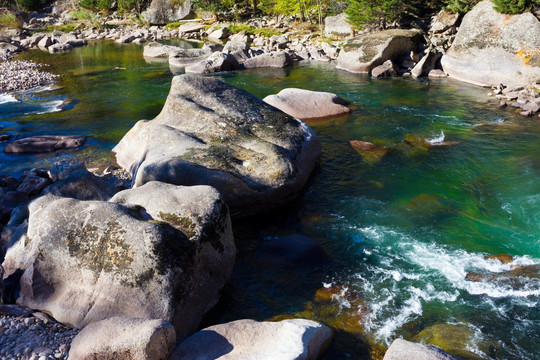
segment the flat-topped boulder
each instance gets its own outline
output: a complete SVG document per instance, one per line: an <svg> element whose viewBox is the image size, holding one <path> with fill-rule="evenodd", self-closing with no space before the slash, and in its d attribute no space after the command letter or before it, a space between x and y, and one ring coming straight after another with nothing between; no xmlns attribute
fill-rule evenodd
<svg viewBox="0 0 540 360"><path fill-rule="evenodd" d="M267 53L263 54L247 59L243 64L246 69L259 68L282 68L293 65L293 60L291 56L287 52L283 51L277 51L275 52Z"/></svg>
<svg viewBox="0 0 540 360"><path fill-rule="evenodd" d="M168 58L170 55L183 50L182 48L176 46L166 45L156 42L151 42L144 47L143 54L144 57L157 58Z"/></svg>
<svg viewBox="0 0 540 360"><path fill-rule="evenodd" d="M292 116L301 120L311 120L319 118L324 118L348 114L350 110L348 101L334 94L326 92L320 92L294 88L282 89L277 95L269 95L262 100L275 107Z"/></svg>
<svg viewBox="0 0 540 360"><path fill-rule="evenodd" d="M235 249L228 210L219 193L213 188L206 186L187 187L155 182L150 182L138 188L120 192L109 201L86 201L49 195L42 196L29 204L28 231L8 249L2 265L7 277L19 270L23 271L17 303L50 314L59 321L79 328L113 316L121 316L166 320L174 325L178 336L183 338L197 329L204 313L217 303L220 290L230 275L235 257Z"/></svg>
<svg viewBox="0 0 540 360"><path fill-rule="evenodd" d="M172 70L179 68L183 68L199 63L208 59L212 54L212 50L208 47L204 47L200 49L185 49L179 48L169 54L169 65Z"/></svg>
<svg viewBox="0 0 540 360"><path fill-rule="evenodd" d="M175 347L169 360L213 359L234 360L238 359L267 360L271 359L280 360L309 360L318 358L330 343L333 334L330 328L314 321L302 319L294 319L277 322L260 322L245 319L208 327L196 333Z"/></svg>
<svg viewBox="0 0 540 360"><path fill-rule="evenodd" d="M4 148L4 153L42 153L51 152L62 149L76 149L83 145L86 139L86 136L74 135L60 135L56 136L52 135L44 135L42 136L35 136L17 140L10 143Z"/></svg>
<svg viewBox="0 0 540 360"><path fill-rule="evenodd" d="M282 205L295 198L300 192L314 169L320 155L320 141L307 125L269 105L246 91L234 87L214 78L189 75L182 75L173 78L170 92L162 112L152 121L139 121L124 137L114 149L118 164L131 173L136 187L154 180L175 184L190 185L200 184L211 185L219 190L234 215L246 215Z"/></svg>
<svg viewBox="0 0 540 360"><path fill-rule="evenodd" d="M528 12L518 15L509 16L497 12L492 2L488 0L484 0L478 4L464 17L453 44L446 55L442 57L441 62L444 71L452 77L458 80L482 86L495 86L501 83L511 86L526 85L540 80L540 22L533 14Z"/></svg>
<svg viewBox="0 0 540 360"><path fill-rule="evenodd" d="M418 30L414 30L392 29L356 37L348 41L343 48L338 57L338 69L344 70L357 73L370 73L376 67L389 60L396 62L402 57L417 49L418 45L423 41L422 31Z"/></svg>

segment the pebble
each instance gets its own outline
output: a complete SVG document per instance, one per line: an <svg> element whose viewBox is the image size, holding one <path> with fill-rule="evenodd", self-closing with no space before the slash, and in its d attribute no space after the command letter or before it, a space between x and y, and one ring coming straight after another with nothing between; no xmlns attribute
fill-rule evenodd
<svg viewBox="0 0 540 360"><path fill-rule="evenodd" d="M66 359L69 351L69 347L74 337L78 334L79 330L57 322L53 318L43 316L44 314L37 313L40 318L36 317L32 314L18 317L7 315L0 313L0 360L33 360Z"/></svg>
<svg viewBox="0 0 540 360"><path fill-rule="evenodd" d="M10 61L4 61L0 62L0 93L24 90L47 85L56 81L59 76L51 73L45 72L40 70L40 68L46 65L36 63L31 61L12 60Z"/></svg>

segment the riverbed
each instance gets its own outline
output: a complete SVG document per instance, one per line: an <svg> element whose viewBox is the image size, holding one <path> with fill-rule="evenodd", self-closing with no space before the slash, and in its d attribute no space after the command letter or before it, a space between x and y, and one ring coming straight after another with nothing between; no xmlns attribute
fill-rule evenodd
<svg viewBox="0 0 540 360"><path fill-rule="evenodd" d="M540 268L540 119L517 116L512 108L501 110L487 102L486 90L449 80L377 79L336 70L331 63L302 63L291 68L242 71L215 75L262 98L288 87L333 92L355 104L349 116L309 123L323 143L321 164L300 199L282 211L235 223L235 237L239 251L236 268L219 305L206 320L207 324L243 318L262 320L305 316L326 323L336 329L336 338L324 358L329 359L360 359L378 356L396 337L436 344L462 358L533 359L540 358ZM80 150L43 155L0 155L0 174L18 175L33 167L47 167L57 160L86 161L89 167L106 166L113 147L138 119L153 119L163 107L172 76L166 62L146 62L142 56L142 46L101 42L66 53L52 55L38 50L25 52L18 57L48 64L47 72L65 74L56 87L0 96L0 132L10 134L82 134L90 137ZM299 233L313 238L330 256L329 262L302 264L269 264L252 255L261 244L273 238ZM349 140L364 140L393 150L383 157L366 159L351 147ZM487 257L501 253L514 256L508 265ZM183 46L200 46L195 43L181 42Z"/></svg>

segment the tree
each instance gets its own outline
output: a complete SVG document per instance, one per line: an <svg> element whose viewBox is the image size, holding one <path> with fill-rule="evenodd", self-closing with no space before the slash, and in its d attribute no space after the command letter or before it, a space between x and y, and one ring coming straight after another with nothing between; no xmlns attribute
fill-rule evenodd
<svg viewBox="0 0 540 360"><path fill-rule="evenodd" d="M499 12L506 14L520 14L529 11L535 7L540 6L540 0L492 0L495 5L495 9Z"/></svg>

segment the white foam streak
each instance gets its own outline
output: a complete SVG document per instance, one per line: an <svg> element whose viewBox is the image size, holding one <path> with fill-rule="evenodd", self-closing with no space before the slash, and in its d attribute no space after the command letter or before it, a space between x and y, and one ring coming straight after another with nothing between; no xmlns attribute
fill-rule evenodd
<svg viewBox="0 0 540 360"><path fill-rule="evenodd" d="M432 138L426 139L427 142L432 145L438 145L443 143L445 139L445 135L442 129L439 135Z"/></svg>
<svg viewBox="0 0 540 360"><path fill-rule="evenodd" d="M0 94L0 104L10 103L17 102L19 101L12 95L10 94Z"/></svg>

